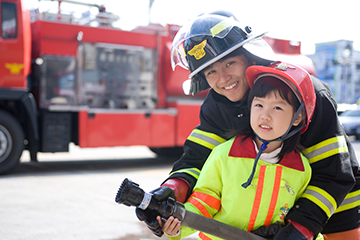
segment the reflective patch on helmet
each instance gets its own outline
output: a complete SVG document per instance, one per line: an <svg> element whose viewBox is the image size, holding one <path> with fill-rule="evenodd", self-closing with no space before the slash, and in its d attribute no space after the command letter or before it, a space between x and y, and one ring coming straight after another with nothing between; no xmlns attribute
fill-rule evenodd
<svg viewBox="0 0 360 240"><path fill-rule="evenodd" d="M186 56L186 52L184 48L182 48L183 56Z"/></svg>
<svg viewBox="0 0 360 240"><path fill-rule="evenodd" d="M224 30L230 26L234 25L229 21L229 19L233 20L234 19L232 16L230 17L229 18L224 20L217 24L213 27L210 30L211 34L212 32L212 37L216 36L216 35Z"/></svg>
<svg viewBox="0 0 360 240"><path fill-rule="evenodd" d="M207 43L207 40L205 40L199 44L194 46L189 52L188 50L188 54L195 57L196 60L198 60L205 56L206 52L205 53L204 49Z"/></svg>

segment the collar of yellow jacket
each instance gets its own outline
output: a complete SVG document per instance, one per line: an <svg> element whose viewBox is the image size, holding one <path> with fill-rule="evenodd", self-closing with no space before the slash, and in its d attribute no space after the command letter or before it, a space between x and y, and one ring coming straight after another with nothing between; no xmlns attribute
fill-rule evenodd
<svg viewBox="0 0 360 240"><path fill-rule="evenodd" d="M234 140L229 152L229 156L232 157L244 158L248 158L252 160L256 157L256 150L251 138L249 137L245 139L244 140L244 136L237 136ZM282 165L288 168L294 169L299 171L303 171L305 170L302 159L300 153L294 150L289 154L285 155L281 161L278 164ZM260 155L260 159L261 161L261 157Z"/></svg>

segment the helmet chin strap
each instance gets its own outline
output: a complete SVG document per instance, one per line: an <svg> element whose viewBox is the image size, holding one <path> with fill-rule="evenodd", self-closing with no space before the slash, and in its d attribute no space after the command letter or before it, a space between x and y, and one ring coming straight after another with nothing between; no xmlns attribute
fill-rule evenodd
<svg viewBox="0 0 360 240"><path fill-rule="evenodd" d="M259 140L262 141L262 144L259 151L258 152L253 165L252 171L247 181L244 183L242 185L243 188L247 188L250 185L256 170L256 166L260 156L265 149L267 149L267 147L270 142L279 141L283 141L291 137L295 134L299 132L301 129L302 128L298 128L289 133L289 132L293 125L295 121L304 107L304 102L302 102L294 116L292 121L289 127L285 133L281 136L277 138L272 140L268 140L268 141L261 138L254 132L254 133Z"/></svg>

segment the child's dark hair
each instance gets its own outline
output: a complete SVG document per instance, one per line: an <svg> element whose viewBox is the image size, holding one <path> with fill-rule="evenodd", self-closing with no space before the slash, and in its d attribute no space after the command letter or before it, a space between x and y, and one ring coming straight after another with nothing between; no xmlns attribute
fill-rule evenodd
<svg viewBox="0 0 360 240"><path fill-rule="evenodd" d="M253 86L250 90L248 98L248 106L251 113L251 105L254 98L257 97L263 98L272 93L279 96L290 104L293 108L294 112L298 110L300 103L299 101L288 85L287 85L281 80L271 76L267 76L259 79L255 82ZM280 160L285 155L292 152L294 150L300 150L299 140L301 135L300 131L288 139L283 141L283 146L281 151L278 156ZM255 135L253 131L250 126L245 130L237 133L247 137L243 139L250 137L255 138ZM302 128L305 123L305 113L304 109L302 113L303 119L298 126L292 126L290 131L296 128Z"/></svg>

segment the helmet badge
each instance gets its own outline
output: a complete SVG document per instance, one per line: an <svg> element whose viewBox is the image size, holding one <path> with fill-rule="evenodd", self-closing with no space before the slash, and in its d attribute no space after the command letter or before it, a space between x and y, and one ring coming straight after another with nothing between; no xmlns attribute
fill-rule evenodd
<svg viewBox="0 0 360 240"><path fill-rule="evenodd" d="M292 69L296 69L296 68L285 63L277 63L279 64L274 64L278 66L274 68L277 69L285 71L289 68Z"/></svg>
<svg viewBox="0 0 360 240"><path fill-rule="evenodd" d="M196 60L198 60L205 56L206 52L205 53L204 49L207 43L207 40L205 40L200 43L201 44L196 45L189 51L188 52L189 55L194 56Z"/></svg>

